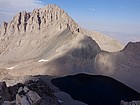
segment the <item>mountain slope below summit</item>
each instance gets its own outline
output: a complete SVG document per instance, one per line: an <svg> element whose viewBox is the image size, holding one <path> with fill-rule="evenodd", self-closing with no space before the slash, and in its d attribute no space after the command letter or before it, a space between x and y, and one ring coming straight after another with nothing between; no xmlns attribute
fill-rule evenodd
<svg viewBox="0 0 140 105"><path fill-rule="evenodd" d="M66 43L70 43L68 42L72 40L72 37L77 36L75 31L80 31L77 24L61 9L58 7L54 5L47 5L49 6L43 8L34 10L32 13L22 12L20 13L16 16L14 18L10 23L2 26L3 28L1 31L1 46L3 45L1 52L1 58L3 58L3 61L19 61L36 58L41 56L47 53L46 56L51 56L52 54L55 55L55 50Z"/></svg>
<svg viewBox="0 0 140 105"><path fill-rule="evenodd" d="M99 44L100 48L104 50L111 51L116 51L121 50L122 46L121 44L107 36L94 32L93 33L87 32L83 29L79 27L77 23L75 23L73 19L65 12L57 6L55 5L49 5L43 8L33 10L33 12L29 13L25 12L21 12L15 16L11 22L9 23L4 22L1 28L0 29L0 47L1 45L0 54L0 58L3 59L3 62L16 62L31 59L40 57L45 55L45 57L52 57L57 54L56 53L55 51L61 47L61 46L71 42L77 35L87 35L92 37L95 42L97 39L97 44Z"/></svg>

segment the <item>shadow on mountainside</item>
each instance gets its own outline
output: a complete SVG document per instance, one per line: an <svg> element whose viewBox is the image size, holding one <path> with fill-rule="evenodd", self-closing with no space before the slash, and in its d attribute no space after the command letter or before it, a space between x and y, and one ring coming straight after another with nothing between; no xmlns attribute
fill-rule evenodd
<svg viewBox="0 0 140 105"><path fill-rule="evenodd" d="M70 48L69 49L69 45L66 49L65 53L60 56L59 56L51 61L52 62L49 62L45 65L49 68L49 72L50 72L55 75L60 75L75 74L81 72L91 73L95 72L94 69L94 63L96 55L101 51L100 47L98 45L91 37L85 35L81 37L83 38L82 39L78 39L78 44L76 45L72 43ZM46 74L48 72L47 70Z"/></svg>
<svg viewBox="0 0 140 105"><path fill-rule="evenodd" d="M76 100L84 102L88 104L89 105L119 105L121 101L121 100L128 101L136 100L140 100L140 93L137 92L123 84L112 78L106 76L96 75L80 74L79 74L72 76L68 76L54 79L53 78L52 83L62 91L63 91L69 94Z"/></svg>
<svg viewBox="0 0 140 105"><path fill-rule="evenodd" d="M70 48L65 53L60 56L59 56L46 64L45 63L45 67L47 67L46 71L46 75L49 71L50 74L62 76L63 75L73 74L80 73L90 73L96 75L106 75L110 77L112 77L123 83L132 88L140 92L139 89L140 89L139 80L140 75L139 77L140 71L139 73L140 63L140 56L139 52L140 46L139 48L140 42L134 43L130 43L122 50L118 52L114 52L110 53L106 51L102 51L99 47L97 43L90 37L86 36L88 37L86 37L79 41L78 46Z"/></svg>

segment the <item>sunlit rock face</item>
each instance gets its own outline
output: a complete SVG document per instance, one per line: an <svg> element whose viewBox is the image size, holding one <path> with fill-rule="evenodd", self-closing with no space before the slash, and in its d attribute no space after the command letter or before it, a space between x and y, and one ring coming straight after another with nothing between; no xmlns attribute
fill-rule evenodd
<svg viewBox="0 0 140 105"><path fill-rule="evenodd" d="M68 16L66 12L55 5L49 5L43 8L37 9L36 9L29 13L25 11L23 12L18 13L13 19L12 21L8 23L4 22L0 30L0 39L1 51L0 49L1 56L3 59L3 61L18 61L30 59L40 56L46 49L50 49L50 46L53 46L52 43L50 42L55 42L56 45L54 45L56 47L55 49L61 45L59 44L63 44L62 40L66 40L72 40L71 37L73 37L82 32L81 28L79 27L77 23L75 23L73 19ZM67 39L63 38L60 42L59 39L59 35L61 35L61 34L65 36L68 34Z"/></svg>

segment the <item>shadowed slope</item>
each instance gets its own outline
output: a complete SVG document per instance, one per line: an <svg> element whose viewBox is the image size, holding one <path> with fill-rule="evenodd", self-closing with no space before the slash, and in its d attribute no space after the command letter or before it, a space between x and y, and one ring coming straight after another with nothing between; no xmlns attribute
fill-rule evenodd
<svg viewBox="0 0 140 105"><path fill-rule="evenodd" d="M122 100L129 101L136 100L140 99L140 94L137 92L131 89L125 85L109 77L97 75L97 76L85 74L79 74L72 76L68 76L54 79L53 78L52 83L56 86L61 90L64 91L69 94L75 99L86 103L89 105L119 105L121 101Z"/></svg>

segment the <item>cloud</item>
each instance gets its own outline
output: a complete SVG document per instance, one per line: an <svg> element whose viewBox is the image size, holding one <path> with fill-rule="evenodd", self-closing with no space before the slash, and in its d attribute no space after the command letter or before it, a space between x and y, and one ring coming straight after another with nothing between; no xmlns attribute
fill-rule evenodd
<svg viewBox="0 0 140 105"><path fill-rule="evenodd" d="M94 12L96 10L93 8L89 8L90 11Z"/></svg>
<svg viewBox="0 0 140 105"><path fill-rule="evenodd" d="M9 22L12 18L12 17L18 13L18 12L23 11L27 11L29 12L36 8L43 7L44 5L44 3L40 0L0 0L0 25L3 21L7 21Z"/></svg>

